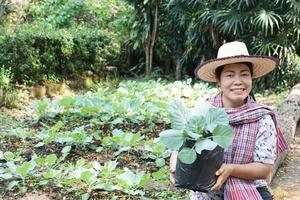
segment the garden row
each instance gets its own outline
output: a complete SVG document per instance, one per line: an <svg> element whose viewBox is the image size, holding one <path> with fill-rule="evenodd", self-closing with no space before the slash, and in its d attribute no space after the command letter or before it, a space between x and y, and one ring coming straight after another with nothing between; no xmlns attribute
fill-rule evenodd
<svg viewBox="0 0 300 200"><path fill-rule="evenodd" d="M32 120L25 122L28 124L1 132L0 165L0 181L4 187L0 190L4 196L9 198L16 194L22 194L35 190L44 190L48 193L55 191L59 199L63 194L71 198L91 199L130 198L159 198L180 199L185 194L169 185L167 164L170 153L160 142L157 138L159 132L169 127L168 114L168 104L180 96L188 106L194 105L197 99L215 93L216 89L209 89L207 85L196 84L192 87L189 80L185 82L176 82L171 84L161 81L138 82L134 81L121 82L117 88L99 88L96 93L89 92L83 95L66 97L52 102L38 101L33 104Z"/></svg>

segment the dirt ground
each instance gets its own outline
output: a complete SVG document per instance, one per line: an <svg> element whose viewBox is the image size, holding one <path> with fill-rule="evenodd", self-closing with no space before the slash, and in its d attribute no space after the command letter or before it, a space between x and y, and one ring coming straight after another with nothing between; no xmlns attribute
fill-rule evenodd
<svg viewBox="0 0 300 200"><path fill-rule="evenodd" d="M296 131L294 140L290 147L290 149L286 158L284 162L277 172L277 173L271 184L271 187L275 196L275 200L299 200L300 198L300 127L299 125Z"/></svg>

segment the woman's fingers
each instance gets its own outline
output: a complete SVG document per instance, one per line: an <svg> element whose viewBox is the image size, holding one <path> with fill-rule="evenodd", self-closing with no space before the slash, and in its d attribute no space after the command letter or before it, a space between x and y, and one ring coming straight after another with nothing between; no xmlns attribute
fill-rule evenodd
<svg viewBox="0 0 300 200"><path fill-rule="evenodd" d="M219 176L216 183L215 184L211 189L212 191L216 191L220 190L220 189L225 181L224 177L220 176Z"/></svg>
<svg viewBox="0 0 300 200"><path fill-rule="evenodd" d="M224 183L230 175L233 169L233 166L229 164L222 164L222 165L219 170L216 171L216 176L217 174L218 178L215 184L211 189L213 191L217 191L222 187Z"/></svg>
<svg viewBox="0 0 300 200"><path fill-rule="evenodd" d="M221 167L216 173L217 176L221 175L224 171L224 169L222 165Z"/></svg>

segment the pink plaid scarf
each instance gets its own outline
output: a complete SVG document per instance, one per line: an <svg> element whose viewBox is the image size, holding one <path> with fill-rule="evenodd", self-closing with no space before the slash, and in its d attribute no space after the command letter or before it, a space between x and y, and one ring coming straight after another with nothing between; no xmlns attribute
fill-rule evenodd
<svg viewBox="0 0 300 200"><path fill-rule="evenodd" d="M266 115L271 115L276 127L277 133L277 155L287 149L287 144L277 124L275 115L273 111L269 108L265 106L256 103L251 96L249 96L246 103L242 106L238 108L223 108L230 117L230 124L234 129L234 137L233 142L225 152L224 155L224 162L227 163L244 164L253 162L253 156L254 148L256 137L258 130L258 123L260 119ZM229 177L225 184L224 191L224 200L260 200L262 199L260 195L254 186L253 181ZM208 100L215 106L221 108L223 107L222 96L222 92Z"/></svg>

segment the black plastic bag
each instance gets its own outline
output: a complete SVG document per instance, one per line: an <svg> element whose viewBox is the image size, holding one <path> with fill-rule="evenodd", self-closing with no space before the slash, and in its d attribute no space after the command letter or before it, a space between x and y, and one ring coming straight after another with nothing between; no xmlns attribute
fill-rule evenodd
<svg viewBox="0 0 300 200"><path fill-rule="evenodd" d="M203 150L200 155L197 153L197 158L194 163L190 164L184 164L177 158L175 177L175 186L178 187L187 189L195 191L208 192L215 183L217 178L215 173L221 166L223 162L223 158L224 150L222 147L218 146L214 150L208 151L210 150ZM182 147L189 147L193 146L194 141L190 141L185 143Z"/></svg>

